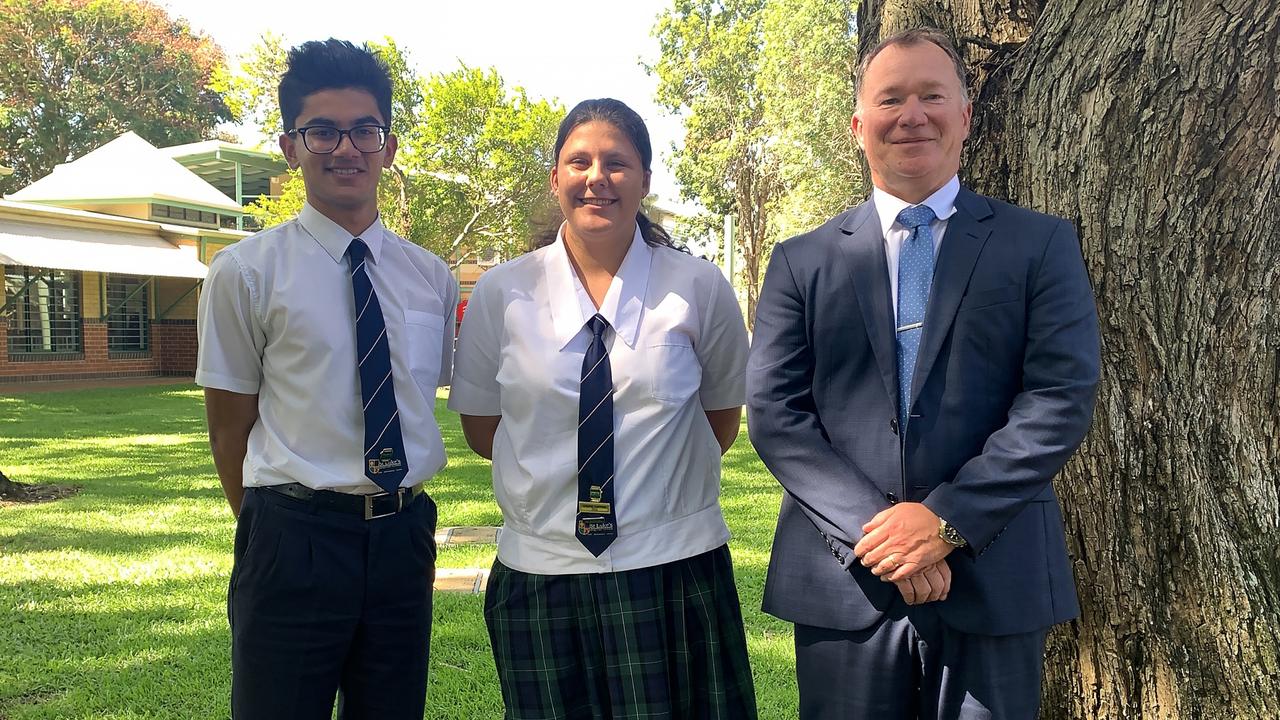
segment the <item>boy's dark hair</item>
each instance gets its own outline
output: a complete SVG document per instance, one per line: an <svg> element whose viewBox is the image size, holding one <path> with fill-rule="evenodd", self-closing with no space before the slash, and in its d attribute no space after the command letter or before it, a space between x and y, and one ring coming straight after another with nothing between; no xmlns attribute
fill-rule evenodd
<svg viewBox="0 0 1280 720"><path fill-rule="evenodd" d="M278 94L282 123L286 132L294 130L305 97L321 90L350 88L368 91L373 96L385 123L391 125L392 85L387 65L365 46L359 47L349 42L331 38L324 41L309 41L291 49L288 54L286 71L280 79Z"/></svg>

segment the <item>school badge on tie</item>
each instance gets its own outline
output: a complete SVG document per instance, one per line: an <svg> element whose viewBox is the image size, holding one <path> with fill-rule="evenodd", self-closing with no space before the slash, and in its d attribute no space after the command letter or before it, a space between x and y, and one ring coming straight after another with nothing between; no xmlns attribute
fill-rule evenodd
<svg viewBox="0 0 1280 720"><path fill-rule="evenodd" d="M367 473L370 477L386 472L396 472L404 469L404 461L397 456L397 452L395 448L386 447L381 449L376 455L367 460Z"/></svg>

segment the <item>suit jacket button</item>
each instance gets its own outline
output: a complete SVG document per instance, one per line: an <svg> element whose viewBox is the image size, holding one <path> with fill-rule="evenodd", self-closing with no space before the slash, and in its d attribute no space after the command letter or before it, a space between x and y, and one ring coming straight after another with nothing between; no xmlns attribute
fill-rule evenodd
<svg viewBox="0 0 1280 720"><path fill-rule="evenodd" d="M897 504L899 501L899 499L894 493L890 492L885 494L886 500L891 504Z"/></svg>

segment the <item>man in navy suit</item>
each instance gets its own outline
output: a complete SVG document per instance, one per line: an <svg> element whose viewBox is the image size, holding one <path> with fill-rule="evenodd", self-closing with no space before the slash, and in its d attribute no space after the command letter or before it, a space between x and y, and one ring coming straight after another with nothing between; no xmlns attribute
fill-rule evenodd
<svg viewBox="0 0 1280 720"><path fill-rule="evenodd" d="M1100 363L1096 309L1076 234L1068 222L981 196L960 187L957 174L971 115L962 63L948 39L934 30L913 30L889 38L863 59L852 128L871 170L873 197L815 230L775 246L758 307L748 375L750 437L763 460L785 489L765 590L764 611L794 623L802 719L1034 718L1038 711L1045 636L1051 625L1077 617L1078 607L1053 480L1089 428Z"/></svg>

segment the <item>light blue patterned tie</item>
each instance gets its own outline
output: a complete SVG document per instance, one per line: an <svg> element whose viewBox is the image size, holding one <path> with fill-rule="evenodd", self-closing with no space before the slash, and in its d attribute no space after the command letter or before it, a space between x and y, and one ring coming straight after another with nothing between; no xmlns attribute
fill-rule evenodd
<svg viewBox="0 0 1280 720"><path fill-rule="evenodd" d="M902 245L899 257L898 273L897 325L896 329L899 391L899 421L904 433L908 422L911 389L934 268L934 239L929 224L937 217L930 207L922 205L906 208L899 213L896 219L899 224L909 229L910 233Z"/></svg>
<svg viewBox="0 0 1280 720"><path fill-rule="evenodd" d="M351 266L351 279L357 316L355 322L358 369L363 407L365 448L364 459L366 476L389 494L396 491L407 474L408 468L394 388L392 368L384 316L376 293L365 269L368 248L361 238L351 240L348 250Z"/></svg>

